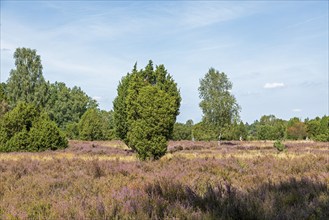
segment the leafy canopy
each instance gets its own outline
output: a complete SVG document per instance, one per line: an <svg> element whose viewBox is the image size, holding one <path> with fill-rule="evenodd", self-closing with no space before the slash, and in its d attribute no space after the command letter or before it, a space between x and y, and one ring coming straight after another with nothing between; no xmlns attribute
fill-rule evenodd
<svg viewBox="0 0 329 220"><path fill-rule="evenodd" d="M72 89L66 86L65 83L60 82L56 82L49 85L49 98L45 108L49 115L52 120L55 121L58 126L63 129L66 129L67 126L73 123L78 123L84 113L90 108L97 108L97 103L78 87L73 87Z"/></svg>
<svg viewBox="0 0 329 220"><path fill-rule="evenodd" d="M112 112L100 111L97 109L93 108L87 110L82 117L78 125L80 139L85 140L108 140L114 138L113 132L112 121L111 123L112 117Z"/></svg>
<svg viewBox="0 0 329 220"><path fill-rule="evenodd" d="M32 103L37 106L45 106L47 99L48 89L47 84L43 76L42 69L41 59L39 55L37 55L36 51L28 48L17 48L14 54L15 64L16 68L10 71L10 76L7 82L7 97L10 105L14 107L20 100L27 103Z"/></svg>
<svg viewBox="0 0 329 220"><path fill-rule="evenodd" d="M210 68L203 79L200 80L199 93L201 99L200 106L202 110L203 114L203 122L212 126L219 130L225 126L230 125L235 121L239 121L239 115L240 107L237 103L235 97L231 94L232 84L229 80L227 76L224 72L221 73L213 68Z"/></svg>

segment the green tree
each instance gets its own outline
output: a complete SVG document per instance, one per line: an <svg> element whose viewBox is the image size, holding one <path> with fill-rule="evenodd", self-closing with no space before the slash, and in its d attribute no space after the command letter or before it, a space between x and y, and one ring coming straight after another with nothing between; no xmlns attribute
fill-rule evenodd
<svg viewBox="0 0 329 220"><path fill-rule="evenodd" d="M49 85L49 93L50 93L48 101L45 108L49 115L51 120L55 121L58 126L63 130L69 130L66 132L74 131L74 127L80 120L83 114L90 108L97 108L97 104L96 101L89 97L86 93L82 91L80 87L73 87L72 89L67 87L65 83L59 82L54 83ZM69 135L74 136L74 133Z"/></svg>
<svg viewBox="0 0 329 220"><path fill-rule="evenodd" d="M19 102L14 109L4 115L0 120L0 151L39 151L49 149L54 150L59 148L63 148L67 147L67 143L66 139L54 122L52 122L46 114L47 113L42 113L41 109L37 107L32 104L28 104L21 102Z"/></svg>
<svg viewBox="0 0 329 220"><path fill-rule="evenodd" d="M313 139L314 138L321 133L321 129L320 127L321 125L319 117L318 119L314 119L309 121L306 123L307 129L307 133L309 137Z"/></svg>
<svg viewBox="0 0 329 220"><path fill-rule="evenodd" d="M126 101L128 93L128 88L130 81L131 75L133 75L137 74L137 63L136 65L135 63L133 71L132 69L132 74L128 73L126 76L122 77L121 81L119 83L117 90L118 95L117 96L113 102L114 114L113 112L114 121L114 125L116 134L120 139L125 140L127 136L128 129L127 120L127 106Z"/></svg>
<svg viewBox="0 0 329 220"><path fill-rule="evenodd" d="M193 126L193 133L195 140L199 141L203 141L218 140L219 135L216 128L209 124L207 124L204 122L199 122Z"/></svg>
<svg viewBox="0 0 329 220"><path fill-rule="evenodd" d="M55 122L51 121L48 115L44 114L34 122L34 123L29 133L29 142L28 151L35 151L54 150L66 148L68 144L68 142L64 134L57 126Z"/></svg>
<svg viewBox="0 0 329 220"><path fill-rule="evenodd" d="M290 139L296 140L305 139L307 135L307 128L305 124L298 118L294 117L288 121L287 128L287 138Z"/></svg>
<svg viewBox="0 0 329 220"><path fill-rule="evenodd" d="M260 118L260 122L256 124L257 138L261 140L273 140L284 139L286 135L286 123L285 121L281 119L277 119L274 115L265 115Z"/></svg>
<svg viewBox="0 0 329 220"><path fill-rule="evenodd" d="M6 84L4 83L0 83L0 102L4 100L6 100L5 91Z"/></svg>
<svg viewBox="0 0 329 220"><path fill-rule="evenodd" d="M11 111L7 113L1 118L0 123L0 145L4 146L6 143L8 141L16 134L24 130L25 129L28 133L32 127L32 123L39 117L39 112L41 111L32 104L28 104L21 102L19 102L15 108Z"/></svg>
<svg viewBox="0 0 329 220"><path fill-rule="evenodd" d="M326 142L324 141L329 141L329 116L323 116L322 118L316 117L316 118L306 122L307 130L307 134L313 139L317 141L321 141Z"/></svg>
<svg viewBox="0 0 329 220"><path fill-rule="evenodd" d="M164 91L156 87L149 85L141 89L136 102L137 106L136 111L137 116L135 121L129 122L131 125L131 130L129 130L127 136L128 136L129 146L135 149L141 159L153 158L158 159L166 153L167 147L167 141L170 136L170 128L175 122L176 117L173 117L176 111L175 101L173 97L168 94Z"/></svg>
<svg viewBox="0 0 329 220"><path fill-rule="evenodd" d="M9 105L7 101L6 94L6 84L4 83L0 83L0 117L2 117L5 113L9 111Z"/></svg>
<svg viewBox="0 0 329 220"><path fill-rule="evenodd" d="M79 128L79 135L80 139L85 140L92 140L90 141L97 140L101 140L105 139L104 131L103 127L104 125L102 116L100 112L96 109L88 109L84 114L81 119L78 126Z"/></svg>
<svg viewBox="0 0 329 220"><path fill-rule="evenodd" d="M175 123L173 133L172 139L175 140L191 140L192 138L192 134L193 122L192 120L188 120L185 124L183 123Z"/></svg>
<svg viewBox="0 0 329 220"><path fill-rule="evenodd" d="M200 106L203 112L203 122L212 126L216 129L219 134L221 129L228 125L230 125L235 121L239 121L239 115L240 107L237 103L235 97L231 94L232 84L225 73L221 73L213 68L210 68L208 72L203 79L200 80L199 94L201 99Z"/></svg>
<svg viewBox="0 0 329 220"><path fill-rule="evenodd" d="M320 125L320 133L326 135L327 139L328 142L329 140L329 116L324 116L321 118Z"/></svg>
<svg viewBox="0 0 329 220"><path fill-rule="evenodd" d="M103 125L102 127L104 135L104 139L109 140L117 139L117 138L114 127L114 116L113 111L108 111L102 110L101 109L100 114L102 118Z"/></svg>
<svg viewBox="0 0 329 220"><path fill-rule="evenodd" d="M247 140L256 140L258 139L257 134L257 128L259 124L259 121L257 120L255 121L251 124L246 123L245 126L245 127L247 131Z"/></svg>
<svg viewBox="0 0 329 220"><path fill-rule="evenodd" d="M165 154L167 141L172 135L176 117L179 113L180 102L181 98L176 84L163 65L156 66L154 70L152 61L151 60L144 70L137 71L136 63L132 72L126 75L121 81L118 87L118 95L114 102L114 122L116 131L119 137L125 141L127 145L136 151L141 159L153 158L156 159Z"/></svg>
<svg viewBox="0 0 329 220"><path fill-rule="evenodd" d="M225 126L222 130L222 139L225 140L240 140L241 137L244 141L247 137L247 131L245 126L243 122L237 123L238 122L234 122L233 124Z"/></svg>
<svg viewBox="0 0 329 220"><path fill-rule="evenodd" d="M70 122L72 123L67 123L65 127L65 130L64 131L67 137L68 138L72 140L79 139L79 126L78 128L79 123L75 122Z"/></svg>
<svg viewBox="0 0 329 220"><path fill-rule="evenodd" d="M6 94L10 105L14 107L20 101L28 103L32 103L37 106L41 106L44 107L47 101L48 96L47 95L48 88L42 73L42 67L41 60L39 55L37 55L36 51L28 48L17 48L14 54L15 64L16 68L10 71L10 76L7 82Z"/></svg>

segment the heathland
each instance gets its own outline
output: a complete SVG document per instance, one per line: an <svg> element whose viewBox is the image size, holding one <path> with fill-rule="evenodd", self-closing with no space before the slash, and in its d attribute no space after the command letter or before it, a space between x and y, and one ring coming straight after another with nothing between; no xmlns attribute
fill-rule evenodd
<svg viewBox="0 0 329 220"><path fill-rule="evenodd" d="M293 141L283 142L288 148L280 153L274 147L271 141L244 141L211 142L173 141L169 142L168 153L157 161L138 161L136 154L119 141L70 141L68 148L55 151L0 153L0 219L329 219L329 142Z"/></svg>

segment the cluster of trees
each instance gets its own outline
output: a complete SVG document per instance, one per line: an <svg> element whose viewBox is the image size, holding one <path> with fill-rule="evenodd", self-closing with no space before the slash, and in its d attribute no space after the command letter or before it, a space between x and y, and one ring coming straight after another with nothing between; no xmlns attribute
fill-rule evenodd
<svg viewBox="0 0 329 220"><path fill-rule="evenodd" d="M37 151L41 150L63 148L67 146L67 139L98 140L121 139L131 148L136 151L141 159L159 158L165 154L167 149L167 143L168 139L181 140L267 140L290 139L296 140L308 138L318 141L329 141L329 116L302 121L296 117L287 121L279 119L272 115L262 117L250 125L241 121L239 115L241 109L232 93L232 84L226 74L211 68L200 81L199 93L201 98L200 107L203 113L202 121L195 125L191 119L184 123L175 123L179 110L181 100L180 93L175 82L163 65L154 66L151 60L144 69L137 70L137 63L132 71L122 78L117 89L118 94L113 103L113 111L106 111L98 109L98 103L78 87L69 88L62 82L51 83L43 78L41 59L34 49L18 48L14 54L16 68L11 70L8 82L0 84L0 151Z"/></svg>
<svg viewBox="0 0 329 220"><path fill-rule="evenodd" d="M20 150L25 151L51 149L57 149L53 145L59 142L53 141L52 145L49 141L42 142L48 145L42 144L37 148L33 146L40 144L35 139L35 133L39 132L45 140L54 140L54 138L61 138L66 137L71 139L94 140L105 140L115 138L113 123L113 112L109 111L99 110L97 102L90 97L78 87L68 88L65 83L59 82L51 83L43 78L41 59L36 50L32 50L28 48L17 48L14 54L15 64L15 68L11 70L10 75L6 83L0 83L0 123L1 131L0 151L15 151ZM22 115L25 108L39 112L41 115ZM58 144L58 149L67 146L67 141L62 141L62 144ZM24 136L26 141L24 145L20 141ZM39 136L38 140L43 140Z"/></svg>
<svg viewBox="0 0 329 220"><path fill-rule="evenodd" d="M199 92L201 100L200 104L203 114L202 121L194 125L192 120L188 120L185 124L179 123L175 124L173 135L173 140L182 140L186 138L194 140L216 140L220 139L233 140L237 140L242 137L246 136L247 132L245 126L240 120L239 113L241 109L231 91L233 86L228 77L224 72L220 72L211 67L203 79L200 80Z"/></svg>
<svg viewBox="0 0 329 220"><path fill-rule="evenodd" d="M247 139L252 140L276 140L280 139L299 140L311 139L317 141L329 141L329 116L324 116L321 118L317 117L311 120L306 118L303 122L298 118L294 117L289 120L288 121L276 118L274 115L269 115L267 116L262 116L259 121L257 120L251 125L246 124L247 129L248 133Z"/></svg>
<svg viewBox="0 0 329 220"><path fill-rule="evenodd" d="M69 88L62 82L49 83L43 78L41 59L34 49L22 48L17 48L14 55L16 69L11 70L9 78L6 83L2 83L0 89L0 124L1 128L0 151L37 151L41 150L63 148L67 146L66 138L86 140L107 140L117 138L124 140L127 145L136 151L141 159L159 158L165 154L167 149L167 142L171 137L179 110L181 98L176 84L163 65L154 67L151 60L145 68L138 71L136 63L132 72L123 77L118 87L118 95L114 102L114 111L106 111L98 109L98 104L78 87Z"/></svg>
<svg viewBox="0 0 329 220"><path fill-rule="evenodd" d="M200 80L200 84L199 91L201 100L200 105L203 112L203 117L201 122L193 125L193 121L189 120L185 123L176 123L174 127L173 140L183 140L188 138L190 140L242 140L281 140L285 139L296 140L300 140L308 138L318 141L329 141L329 116L318 117L311 120L307 119L303 122L298 118L294 117L287 121L277 118L273 115L263 116L250 125L248 123L244 124L240 119L239 115L240 107L237 103L235 97L231 94L232 84L225 73L222 73L212 68L206 74L204 78Z"/></svg>
<svg viewBox="0 0 329 220"><path fill-rule="evenodd" d="M223 141L224 140L241 140L239 139L248 140L303 140L307 139L324 142L329 141L329 116L317 117L314 119L306 119L302 121L298 118L294 117L289 120L278 119L273 115L265 115L251 124L240 122L239 123L235 122L222 128L219 135L218 129L214 129L203 122L201 122L192 126L190 124L194 122L190 120L185 124L181 123L176 123L174 127L173 140L218 140L220 134Z"/></svg>

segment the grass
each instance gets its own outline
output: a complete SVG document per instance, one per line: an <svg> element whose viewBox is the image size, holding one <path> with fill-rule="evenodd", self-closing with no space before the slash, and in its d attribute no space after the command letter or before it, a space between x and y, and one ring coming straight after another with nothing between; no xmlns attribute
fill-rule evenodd
<svg viewBox="0 0 329 220"><path fill-rule="evenodd" d="M329 219L329 143L305 142L286 142L287 151L279 153L273 146L273 142L223 142L220 146L215 142L197 142L185 141L169 143L168 154L159 160L142 162L136 159L136 155L120 142L93 142L71 141L68 149L54 152L28 153L0 153L0 219Z"/></svg>

